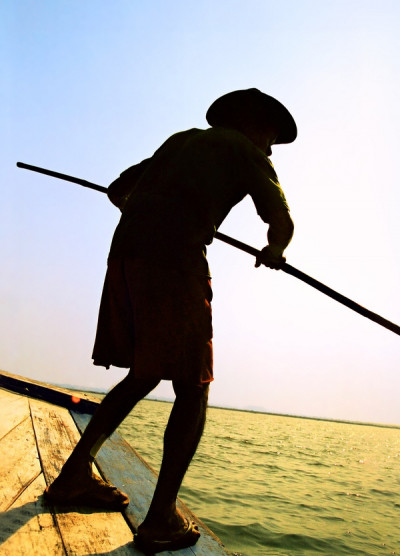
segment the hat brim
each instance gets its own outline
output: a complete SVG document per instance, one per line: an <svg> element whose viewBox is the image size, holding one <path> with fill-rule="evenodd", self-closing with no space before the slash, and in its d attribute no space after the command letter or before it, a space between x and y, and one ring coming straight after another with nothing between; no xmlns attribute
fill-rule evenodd
<svg viewBox="0 0 400 556"><path fill-rule="evenodd" d="M278 134L275 144L285 144L293 142L297 136L297 126L292 116L283 104L274 98L262 92L255 88L234 91L220 97L211 104L206 114L207 121L211 126L234 127L238 126L244 122L256 125L260 127L273 127L277 129Z"/></svg>

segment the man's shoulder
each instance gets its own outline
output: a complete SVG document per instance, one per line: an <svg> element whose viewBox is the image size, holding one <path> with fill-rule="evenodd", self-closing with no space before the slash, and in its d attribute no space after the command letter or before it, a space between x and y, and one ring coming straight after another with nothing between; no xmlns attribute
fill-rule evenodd
<svg viewBox="0 0 400 556"><path fill-rule="evenodd" d="M210 127L205 129L199 128L193 128L182 131L178 131L168 138L166 142L175 140L176 141L191 139L217 140L245 144L251 144L251 143L244 134L237 130L229 128L219 127Z"/></svg>
<svg viewBox="0 0 400 556"><path fill-rule="evenodd" d="M251 167L264 168L264 171L270 171L270 165L264 153L257 147L241 132L233 129L218 127L212 127L204 129L194 128L178 132L171 136L167 140L154 155L152 159L155 165L162 164L167 159L171 164L174 159L179 164L182 171L188 165L192 169L195 159L210 167L217 162L220 166L226 164L237 167L237 171L247 170Z"/></svg>
<svg viewBox="0 0 400 556"><path fill-rule="evenodd" d="M200 135L204 133L206 130L197 128L192 128L187 130L179 131L170 136L164 143L164 145L175 143L183 143L189 139Z"/></svg>
<svg viewBox="0 0 400 556"><path fill-rule="evenodd" d="M220 148L224 150L239 151L246 153L250 156L257 156L258 149L255 146L244 134L239 131L233 129L220 127L211 127L204 129L199 129L195 128L175 134L176 139L180 140L188 145L196 145L199 147L203 146L207 148L209 146L216 149Z"/></svg>

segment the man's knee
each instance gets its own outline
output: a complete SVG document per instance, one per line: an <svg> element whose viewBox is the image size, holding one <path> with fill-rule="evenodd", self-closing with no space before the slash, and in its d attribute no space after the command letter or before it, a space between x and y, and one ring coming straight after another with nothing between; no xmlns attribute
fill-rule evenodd
<svg viewBox="0 0 400 556"><path fill-rule="evenodd" d="M195 384L177 381L173 381L173 388L177 398L181 398L195 400L203 400L207 401L208 397L209 389L209 383Z"/></svg>
<svg viewBox="0 0 400 556"><path fill-rule="evenodd" d="M125 387L130 390L139 391L151 391L159 384L160 380L152 378L147 379L137 378L134 373L133 369L131 368L126 376L122 381Z"/></svg>

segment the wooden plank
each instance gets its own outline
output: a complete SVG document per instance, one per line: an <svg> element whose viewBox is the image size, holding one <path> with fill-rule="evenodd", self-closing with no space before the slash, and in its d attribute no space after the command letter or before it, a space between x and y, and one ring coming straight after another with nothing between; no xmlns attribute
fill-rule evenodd
<svg viewBox="0 0 400 556"><path fill-rule="evenodd" d="M95 554L115 554L119 556L142 556L144 555L134 548L132 533L120 513L92 512L88 509L80 508L63 513L60 508L57 508L56 518L67 554L78 556L83 556Z"/></svg>
<svg viewBox="0 0 400 556"><path fill-rule="evenodd" d="M62 467L69 456L80 437L79 433L69 413L66 409L44 402L31 399L29 402L31 410L33 425L36 436L38 446L38 450L42 463L43 471L47 485L53 482L60 472Z"/></svg>
<svg viewBox="0 0 400 556"><path fill-rule="evenodd" d="M153 494L157 479L157 474L123 438L119 433L115 433L104 443L95 460L102 475L129 495L131 501L125 513L134 530L145 518ZM184 516L198 524L201 533L201 537L195 546L190 548L172 552L164 552L160 554L173 554L177 556L194 556L192 555L203 556L224 555L228 554L221 542L189 509L179 498L177 506ZM80 414L72 412L72 416L82 433L90 419L89 415Z"/></svg>
<svg viewBox="0 0 400 556"><path fill-rule="evenodd" d="M29 486L6 512L0 513L0 556L42 556L46 554L57 556L66 555L60 534L49 510L44 504L42 494L46 484L42 472Z"/></svg>
<svg viewBox="0 0 400 556"><path fill-rule="evenodd" d="M10 431L0 442L0 511L7 510L36 477L40 474L41 470L30 415Z"/></svg>
<svg viewBox="0 0 400 556"><path fill-rule="evenodd" d="M30 416L28 399L1 389L0 390L0 440L16 426L23 421L26 417Z"/></svg>
<svg viewBox="0 0 400 556"><path fill-rule="evenodd" d="M55 507L55 518L67 553L76 556L91 554L102 554L111 552L121 555L139 553L134 550L132 542L133 536L131 531L121 513L117 512L99 512L83 507L75 507L67 508ZM35 433L47 485L55 479L79 438L79 433L70 414L67 410L40 401L32 400L30 402Z"/></svg>

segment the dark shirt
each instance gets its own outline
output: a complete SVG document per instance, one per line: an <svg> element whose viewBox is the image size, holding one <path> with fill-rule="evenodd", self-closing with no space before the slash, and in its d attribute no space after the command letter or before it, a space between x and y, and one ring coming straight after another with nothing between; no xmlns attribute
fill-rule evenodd
<svg viewBox="0 0 400 556"><path fill-rule="evenodd" d="M122 215L113 238L109 258L126 257L137 257L163 265L172 265L187 271L210 275L206 258L206 246L212 242L215 232L233 207L249 194L252 198L258 213L264 222L268 223L271 215L276 211L289 210L286 200L273 167L268 157L243 134L235 130L222 128L211 128L206 130L194 129L174 134L149 158L123 172L120 177L110 185L108 192L111 201L122 209Z"/></svg>

